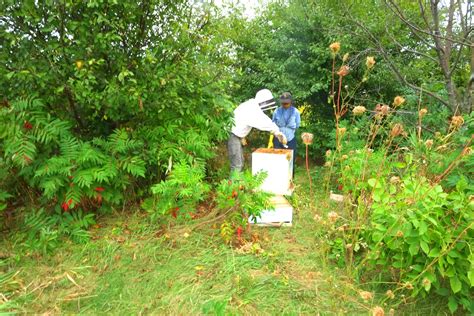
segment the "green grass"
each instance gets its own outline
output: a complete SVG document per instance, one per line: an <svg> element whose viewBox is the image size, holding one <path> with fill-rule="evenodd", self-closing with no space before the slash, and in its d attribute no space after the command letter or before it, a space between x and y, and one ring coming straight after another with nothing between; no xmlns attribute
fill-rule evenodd
<svg viewBox="0 0 474 316"><path fill-rule="evenodd" d="M378 301L364 302L359 295L360 289L345 272L327 264L324 251L315 233L318 224L312 219L318 207L310 208L304 173L299 173L297 183L300 183L292 200L296 208L293 227L275 228L253 228L254 247L245 251L223 245L217 228L207 227L188 232L185 226L164 231L150 226L145 215L138 212L110 216L99 223L101 227L92 229L93 240L83 246L67 242L51 256L38 257L30 256L17 256L18 260L10 259L4 269L17 274L9 282L11 305L3 308L20 313L110 314L119 315L142 314L168 314L177 315L200 314L223 315L253 315L280 314L284 315L317 314L327 315L340 314L368 314ZM5 246L15 255L14 248L5 242Z"/></svg>

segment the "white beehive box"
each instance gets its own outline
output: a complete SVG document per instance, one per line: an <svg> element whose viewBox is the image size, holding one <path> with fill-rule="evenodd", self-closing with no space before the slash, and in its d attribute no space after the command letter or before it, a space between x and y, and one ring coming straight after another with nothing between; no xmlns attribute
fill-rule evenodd
<svg viewBox="0 0 474 316"><path fill-rule="evenodd" d="M274 149L260 148L252 153L252 174L255 174L261 171L266 171L268 175L261 187L262 190L277 195L292 195L292 189L293 159L293 150L285 149Z"/></svg>
<svg viewBox="0 0 474 316"><path fill-rule="evenodd" d="M258 225L273 226L291 226L292 224L293 207L291 205L284 196L278 195L280 196L274 196L271 200L272 205L274 206L274 210L263 210L255 222L253 217L249 217L249 223L254 223Z"/></svg>

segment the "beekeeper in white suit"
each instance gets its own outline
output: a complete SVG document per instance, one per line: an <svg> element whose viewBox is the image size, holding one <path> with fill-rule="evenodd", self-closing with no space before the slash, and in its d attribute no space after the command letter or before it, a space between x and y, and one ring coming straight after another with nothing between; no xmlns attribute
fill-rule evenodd
<svg viewBox="0 0 474 316"><path fill-rule="evenodd" d="M263 89L258 91L254 99L248 100L238 106L234 111L234 122L228 142L228 153L230 161L231 173L236 172L240 172L244 166L243 145L245 145L245 138L253 128L263 131L268 131L275 135L279 139L281 143L286 144L286 138L275 123L263 112L272 109L276 107L274 98L270 90L266 89Z"/></svg>

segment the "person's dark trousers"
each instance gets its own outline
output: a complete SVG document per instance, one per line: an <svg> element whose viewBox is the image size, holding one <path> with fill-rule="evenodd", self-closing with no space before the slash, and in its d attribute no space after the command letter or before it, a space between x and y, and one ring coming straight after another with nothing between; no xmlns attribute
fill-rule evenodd
<svg viewBox="0 0 474 316"><path fill-rule="evenodd" d="M273 144L275 149L292 149L293 151L293 176L294 178L295 168L295 164L297 149L297 141L295 136L291 141L290 140L287 144L288 147L286 148L279 141L276 137L274 137L273 142Z"/></svg>

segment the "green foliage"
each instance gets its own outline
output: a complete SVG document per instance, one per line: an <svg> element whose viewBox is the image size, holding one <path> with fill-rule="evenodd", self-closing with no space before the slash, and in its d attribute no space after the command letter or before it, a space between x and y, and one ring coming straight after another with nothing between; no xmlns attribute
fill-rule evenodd
<svg viewBox="0 0 474 316"><path fill-rule="evenodd" d="M347 265L349 270L355 268L360 277L373 277L394 283L393 292L414 297L424 297L429 293L445 296L452 313L460 306L472 313L472 280L473 270L471 245L474 241L473 229L474 207L472 200L474 189L470 175L472 171L465 166L472 166L472 122L467 116L463 126L457 128L449 127L446 135L439 134L436 138L423 140L422 135L412 131L408 134L396 133L397 116L388 116L381 119L374 117L371 124L365 117L355 119L352 126L348 125L339 151L327 154L327 183L341 191L346 197L346 208L339 214L328 214L326 242L330 249L329 258L336 261L340 266ZM360 131L359 126L368 123L370 127ZM361 148L355 149L357 143Z"/></svg>
<svg viewBox="0 0 474 316"><path fill-rule="evenodd" d="M5 191L0 191L0 212L4 211L6 209L7 205L7 199L11 197L12 197L12 195Z"/></svg>
<svg viewBox="0 0 474 316"><path fill-rule="evenodd" d="M416 177L408 172L400 183L386 183L381 180L377 183L369 183L373 188L373 202L370 207L372 213L370 226L361 233L362 237L369 245L367 261L371 266L393 269L397 271L398 290L408 291L412 296L424 295L432 290L439 294L451 297L466 309L471 310L473 278L473 254L470 246L474 241L474 237L472 224L474 220L474 204L470 197L474 192L474 186L468 186L466 178L461 179L454 190L446 194L440 185L432 185L424 177Z"/></svg>
<svg viewBox="0 0 474 316"><path fill-rule="evenodd" d="M106 139L95 138L90 141L82 141L73 135L70 125L48 114L43 104L37 99L13 102L9 108L1 108L0 113L0 118L3 124L0 130L0 140L5 144L3 153L7 170L17 170L18 174L32 188L42 193L42 202L46 205L55 204L58 208L62 207L64 211L77 207L98 209L102 208L106 209L124 200L124 190L132 183L131 179L145 176L145 164L139 153L143 143L131 139L125 130L118 130Z"/></svg>
<svg viewBox="0 0 474 316"><path fill-rule="evenodd" d="M66 1L60 4L48 2L40 6L27 2L3 1L0 7L3 16L0 31L2 42L0 73L1 102L0 113L0 175L8 174L6 183L0 183L2 198L0 207L5 208L6 191L18 206L32 202L49 210L95 210L106 212L119 205L124 206L146 196L152 184L161 181L175 161L186 161L190 164L204 163L215 155L212 149L216 143L226 138L232 106L227 91L230 76L228 56L229 49L218 29L209 27L213 25L221 27L212 6L192 4L186 1L109 2L100 0L91 2Z"/></svg>
<svg viewBox="0 0 474 316"><path fill-rule="evenodd" d="M84 243L90 240L90 235L87 230L91 225L95 224L94 213L84 214L81 210L73 212L68 212L64 213L58 212L49 215L42 207L40 210L27 212L24 218L23 227L22 231L18 232L15 238L16 240L27 254L39 252L44 255L48 254L55 250L58 246L62 245L64 237L67 237L73 241L79 243Z"/></svg>
<svg viewBox="0 0 474 316"><path fill-rule="evenodd" d="M225 215L225 220L221 226L221 235L226 244L237 240L242 242L242 236L246 227L249 225L249 218L252 220L259 216L262 210L271 210L273 207L269 199L272 195L262 191L259 187L263 182L267 175L264 173L260 173L254 176L249 172L235 173L231 180L221 180L216 189L216 196L215 200L217 209L222 210Z"/></svg>
<svg viewBox="0 0 474 316"><path fill-rule="evenodd" d="M142 205L151 215L151 219L155 221L162 215L168 214L174 217L185 217L190 218L196 210L197 205L205 199L210 189L210 185L204 182L205 172L205 167L202 163L198 163L191 165L185 162L180 162L175 164L167 179L151 187L151 191L154 196L146 200Z"/></svg>

